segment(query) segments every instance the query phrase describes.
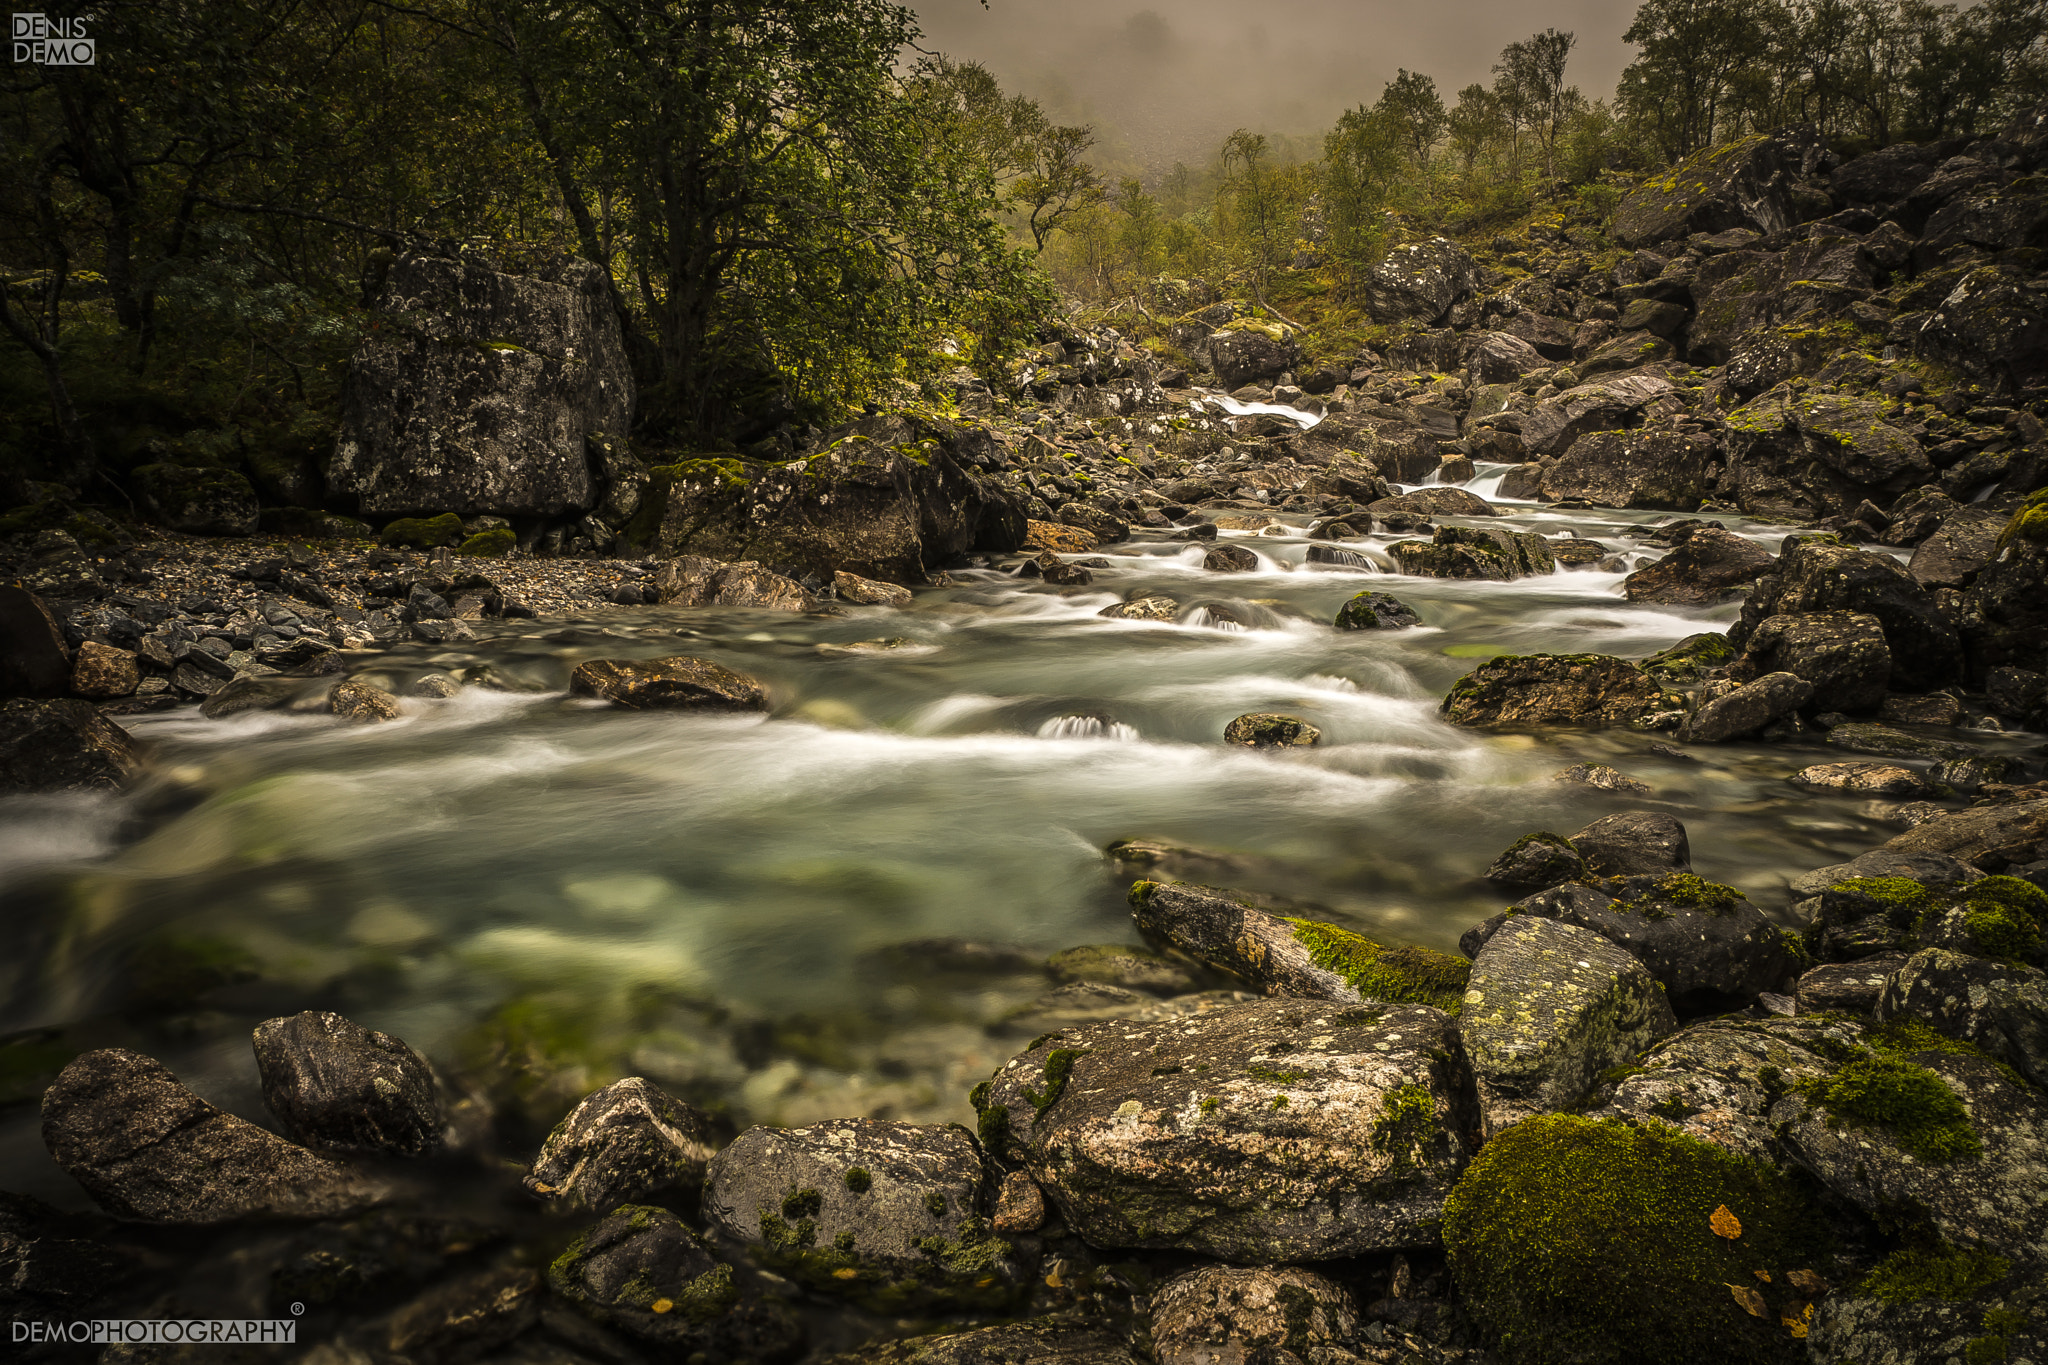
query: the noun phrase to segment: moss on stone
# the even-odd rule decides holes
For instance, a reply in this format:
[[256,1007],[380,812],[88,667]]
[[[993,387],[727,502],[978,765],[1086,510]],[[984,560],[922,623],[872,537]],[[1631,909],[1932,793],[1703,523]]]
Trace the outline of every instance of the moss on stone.
[[[1728,1284],[1755,1286],[1768,1296],[1788,1294],[1782,1272],[1816,1260],[1819,1222],[1802,1190],[1771,1167],[1665,1127],[1551,1114],[1513,1125],[1482,1148],[1446,1201],[1442,1233],[1452,1268],[1473,1316],[1509,1365],[1544,1365],[1561,1360],[1597,1365],[1644,1361],[1753,1362],[1788,1358],[1787,1334],[1776,1318],[1754,1319],[1729,1295]],[[1720,1237],[1709,1220],[1724,1205],[1743,1225],[1739,1239]]]
[[1933,1299],[1958,1300],[1975,1297],[2011,1272],[2010,1262],[1992,1252],[1958,1248],[1942,1240],[1930,1244],[1905,1247],[1891,1253],[1866,1275],[1856,1288],[1858,1295],[1899,1303]]
[[1386,1093],[1372,1127],[1369,1143],[1374,1151],[1391,1157],[1396,1170],[1413,1168],[1415,1152],[1424,1143],[1435,1120],[1435,1097],[1426,1086],[1408,1082]]
[[855,1194],[864,1194],[872,1187],[873,1179],[871,1172],[861,1167],[851,1167],[844,1173],[842,1178],[845,1188]]
[[1850,1125],[1876,1128],[1890,1135],[1901,1149],[1928,1163],[1942,1163],[1979,1155],[1983,1147],[1958,1096],[1940,1076],[1929,1069],[1896,1056],[1869,1055],[1852,1062],[1833,1075],[1809,1082],[1802,1090],[1834,1120]]
[[1086,1049],[1053,1049],[1047,1056],[1042,1072],[1043,1090],[1038,1092],[1028,1088],[1022,1090],[1023,1097],[1033,1106],[1036,1113],[1042,1115],[1059,1097],[1066,1085],[1075,1061],[1088,1054]]
[[457,555],[469,557],[502,557],[511,553],[517,542],[517,536],[511,529],[501,527],[478,533],[463,540],[456,550]]
[[1728,914],[1747,899],[1743,893],[1732,887],[1708,881],[1691,873],[1674,873],[1662,877],[1636,897],[1618,903],[1620,908],[1643,914],[1662,907],[1672,906],[1720,915]]
[[1430,1005],[1454,1016],[1460,1013],[1471,964],[1459,957],[1416,946],[1388,948],[1358,934],[1333,925],[1302,919],[1288,919],[1295,938],[1308,952],[1315,965],[1344,979],[1362,997],[1393,1003],[1414,1003]]
[[2012,961],[2023,961],[2038,955],[2043,941],[2042,930],[2030,915],[2004,905],[1972,901],[1964,906],[1964,925],[1980,947],[1991,956]]
[[445,513],[431,518],[405,518],[394,521],[385,526],[379,537],[381,543],[387,546],[424,550],[456,544],[464,539],[464,530],[460,516],[454,513]]

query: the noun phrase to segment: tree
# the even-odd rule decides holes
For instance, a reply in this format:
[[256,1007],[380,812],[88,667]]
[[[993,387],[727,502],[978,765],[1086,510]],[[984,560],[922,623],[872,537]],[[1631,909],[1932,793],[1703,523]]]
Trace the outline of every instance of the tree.
[[1104,188],[1099,176],[1082,156],[1095,141],[1092,131],[1086,127],[1053,125],[1041,115],[1024,135],[1019,148],[1025,168],[1010,192],[1011,201],[1024,213],[1035,249],[1042,252],[1050,235],[1072,216],[1104,199]]
[[1371,109],[1361,106],[1343,113],[1325,140],[1322,182],[1328,218],[1328,254],[1353,295],[1362,288],[1367,271],[1379,260],[1385,245],[1384,213],[1400,182],[1403,164],[1402,129],[1385,105]]
[[1554,178],[1557,142],[1570,116],[1583,103],[1575,87],[1565,86],[1564,74],[1576,35],[1551,28],[1505,48],[1493,70],[1498,78],[1494,92],[1515,125],[1528,127],[1537,139],[1546,178]]
[[1426,171],[1432,151],[1445,134],[1449,120],[1432,78],[1400,68],[1396,80],[1385,85],[1379,105],[1397,131],[1401,147],[1418,169]]
[[1775,0],[1648,0],[1638,10],[1623,39],[1640,50],[1636,58],[1624,72],[1618,98],[1625,112],[1656,139],[1668,160],[1677,160],[1739,130],[1728,104],[1740,75],[1768,55],[1770,44],[1766,21],[1776,7]]

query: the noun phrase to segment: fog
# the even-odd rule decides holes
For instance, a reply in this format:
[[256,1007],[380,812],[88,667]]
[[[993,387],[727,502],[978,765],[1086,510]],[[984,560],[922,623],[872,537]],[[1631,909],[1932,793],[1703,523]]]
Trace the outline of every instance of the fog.
[[1574,31],[1579,39],[1567,77],[1589,97],[1609,98],[1632,50],[1620,40],[1635,13],[1636,0],[1458,0],[1398,5],[1337,0],[1268,0],[1264,3],[1222,3],[1216,0],[989,0],[927,0],[917,7],[927,48],[985,64],[1010,89],[1038,99],[1059,121],[1094,123],[1101,138],[1094,160],[1106,171],[1157,176],[1179,161],[1206,166],[1223,138],[1238,127],[1303,138],[1319,135],[1343,109],[1374,100],[1400,67],[1433,76],[1448,105],[1463,85],[1493,80],[1489,70],[1504,46],[1549,26]]

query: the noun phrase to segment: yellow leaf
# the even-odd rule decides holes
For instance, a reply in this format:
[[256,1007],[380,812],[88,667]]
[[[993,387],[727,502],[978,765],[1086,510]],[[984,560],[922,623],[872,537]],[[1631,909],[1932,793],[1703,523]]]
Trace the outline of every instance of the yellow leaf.
[[1826,1282],[1816,1273],[1807,1268],[1787,1272],[1787,1279],[1793,1287],[1803,1293],[1817,1296],[1825,1292],[1827,1288]]
[[1712,1231],[1722,1238],[1733,1240],[1741,1236],[1742,1224],[1725,1204],[1718,1207],[1710,1216],[1709,1220]]
[[1756,1269],[1752,1271],[1754,1276],[1764,1283],[1772,1283],[1772,1277],[1768,1271],[1763,1269]]
[[[1780,1320],[1788,1329],[1794,1339],[1804,1339],[1809,1335],[1810,1325],[1814,1310],[1814,1304],[1808,1303],[1802,1306],[1797,1305],[1789,1306]],[[1795,1314],[1794,1308],[1800,1309]]]
[[1724,1282],[1739,1305],[1752,1316],[1763,1317],[1767,1316],[1767,1305],[1759,1292],[1747,1286]]
[[664,1314],[672,1310],[674,1306],[672,1300],[665,1298],[660,1298],[655,1300],[651,1306],[653,1312],[657,1314]]
[[858,1270],[851,1268],[843,1268],[832,1271],[834,1279],[849,1280],[857,1278]]

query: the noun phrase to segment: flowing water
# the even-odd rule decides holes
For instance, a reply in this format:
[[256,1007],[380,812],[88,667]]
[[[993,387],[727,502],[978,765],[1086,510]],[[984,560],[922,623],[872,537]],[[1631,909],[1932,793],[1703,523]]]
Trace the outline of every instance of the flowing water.
[[[1104,859],[1110,841],[1141,835],[1227,854],[1217,875],[1385,939],[1453,949],[1461,932],[1504,902],[1477,877],[1498,850],[1534,828],[1568,832],[1618,808],[1667,809],[1688,824],[1697,869],[1784,915],[1788,877],[1867,849],[1893,833],[1862,802],[1797,794],[1784,777],[1830,750],[1726,746],[1688,758],[1633,732],[1494,737],[1444,725],[1436,704],[1456,678],[1493,653],[1589,651],[1638,657],[1733,619],[1734,606],[1686,612],[1625,603],[1619,573],[1577,568],[1511,583],[1439,581],[1308,565],[1300,527],[1285,535],[1223,534],[1259,553],[1256,573],[1204,572],[1201,546],[1141,538],[1109,549],[1091,587],[1062,590],[993,570],[958,572],[902,610],[853,607],[835,618],[707,609],[621,609],[580,621],[480,622],[475,643],[402,646],[375,661],[373,677],[396,691],[431,670],[484,680],[449,701],[408,700],[402,721],[352,728],[325,717],[257,713],[211,722],[190,711],[134,719],[177,796],[27,801],[0,808],[0,1030],[29,1031],[0,1054],[17,1074],[67,1050],[115,1042],[160,1056],[209,1099],[261,1120],[247,1028],[275,1012],[327,1007],[408,1039],[450,1076],[484,1064],[506,1038],[533,1040],[564,1071],[522,1079],[538,1117],[615,1074],[643,1073],[746,1124],[864,1113],[923,1120],[970,1119],[964,1093],[1045,1026],[1043,956],[1078,943],[1135,942],[1122,895],[1134,873]],[[764,681],[773,714],[735,718],[618,710],[567,698],[568,673],[582,659],[703,655]],[[0,1108],[0,1184],[74,1205],[82,1198],[41,1152],[32,1102]],[[1636,563],[1653,513],[1561,511],[1508,502],[1508,526],[1597,538]],[[1223,747],[1224,724],[1243,711],[1286,711],[1322,729],[1320,747],[1272,754]],[[1338,632],[1328,624],[1347,597],[1367,588],[1396,592],[1428,625],[1400,632]],[[1609,762],[1656,789],[1636,800],[1551,783],[1552,773],[1580,761]],[[1178,625],[1102,619],[1101,609],[1143,590],[1181,602]],[[1730,523],[1773,548],[1787,528]],[[973,958],[949,940],[1014,948]],[[1484,467],[1473,491],[1492,494],[1501,468]]]

